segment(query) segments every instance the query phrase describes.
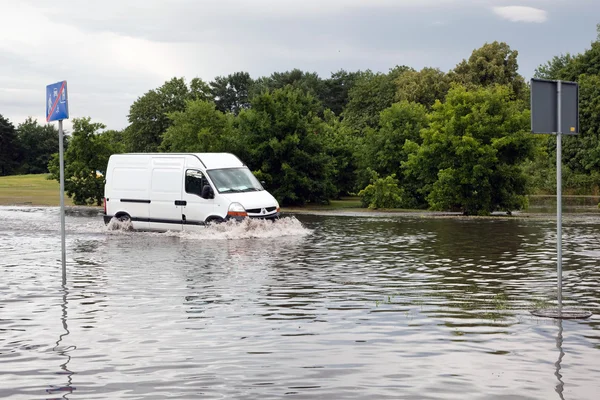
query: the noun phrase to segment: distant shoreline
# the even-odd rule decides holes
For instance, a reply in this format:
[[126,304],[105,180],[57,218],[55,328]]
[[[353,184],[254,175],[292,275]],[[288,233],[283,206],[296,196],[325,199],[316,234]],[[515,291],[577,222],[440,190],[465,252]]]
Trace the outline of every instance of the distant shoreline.
[[[459,212],[444,212],[424,210],[374,210],[350,208],[346,209],[327,209],[323,207],[317,209],[309,207],[303,208],[299,207],[291,208],[281,208],[281,217],[301,215],[330,216],[364,218],[400,218],[445,219],[468,220],[535,220],[556,221],[556,212],[540,212],[520,211],[514,212],[510,215],[504,212],[496,212],[489,216],[465,215]],[[586,207],[577,212],[563,212],[563,221],[586,220],[592,219],[600,221],[600,210],[596,208]],[[103,215],[103,206],[81,206],[67,205],[65,209],[66,215],[95,217]],[[54,208],[58,209],[59,205],[4,204],[0,204],[0,209],[13,208]]]
[[[466,216],[459,212],[441,212],[418,209],[375,209],[361,208],[360,197],[345,197],[337,200],[333,200],[327,205],[308,204],[304,206],[295,206],[281,207],[282,215],[291,214],[331,215],[361,217],[397,217],[401,216],[427,218],[478,218],[505,219],[532,218],[549,220],[556,219],[556,195],[529,195],[530,206],[527,210],[515,211],[510,215],[504,212],[496,212],[489,216]],[[0,207],[59,207],[59,186],[58,181],[47,179],[48,174],[27,175],[0,177]],[[600,210],[598,206],[600,195],[562,195],[564,219],[583,216],[600,216]],[[71,199],[65,195],[65,204],[68,213],[77,214],[85,214],[102,213],[103,206],[78,206],[73,204]]]

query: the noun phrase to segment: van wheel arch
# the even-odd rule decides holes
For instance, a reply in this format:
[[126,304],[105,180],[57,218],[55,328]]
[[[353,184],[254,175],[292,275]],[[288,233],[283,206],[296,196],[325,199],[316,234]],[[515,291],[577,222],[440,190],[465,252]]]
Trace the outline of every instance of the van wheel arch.
[[215,223],[221,223],[225,222],[225,219],[219,216],[210,216],[206,218],[205,223],[207,225]]
[[132,220],[129,214],[125,212],[117,212],[114,217],[121,222],[124,222]]

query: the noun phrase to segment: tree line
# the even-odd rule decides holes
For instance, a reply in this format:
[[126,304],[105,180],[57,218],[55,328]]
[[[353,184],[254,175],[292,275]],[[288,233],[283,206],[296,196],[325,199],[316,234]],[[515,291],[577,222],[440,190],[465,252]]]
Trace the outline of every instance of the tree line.
[[[66,190],[76,204],[101,204],[103,192],[103,175],[110,154],[124,152],[231,152],[237,154],[283,205],[322,203],[347,195],[359,195],[365,208],[416,208],[461,211],[466,214],[486,214],[499,210],[510,211],[525,208],[529,193],[555,193],[555,137],[530,134],[529,84],[518,72],[518,52],[502,41],[484,44],[447,73],[431,67],[416,70],[408,66],[396,66],[385,72],[339,70],[324,79],[313,73],[296,69],[254,79],[247,72],[238,72],[206,82],[197,77],[188,82],[184,78],[175,77],[141,95],[130,107],[127,127],[120,131],[110,130],[88,117],[73,119],[73,130],[66,149]],[[565,137],[563,147],[563,180],[565,191],[580,194],[597,194],[600,182],[600,28],[599,37],[581,54],[556,56],[536,70],[535,77],[576,81],[580,86],[580,135]],[[57,141],[57,131],[50,125],[41,126],[30,119],[15,128],[3,117],[0,122],[0,174],[43,172],[46,165],[53,178],[58,179]],[[49,147],[31,148],[48,140]]]

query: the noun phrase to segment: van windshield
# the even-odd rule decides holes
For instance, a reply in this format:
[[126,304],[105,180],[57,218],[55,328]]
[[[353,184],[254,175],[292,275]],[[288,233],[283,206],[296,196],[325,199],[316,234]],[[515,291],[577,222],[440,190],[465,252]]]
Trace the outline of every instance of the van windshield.
[[248,168],[245,167],[241,168],[216,169],[206,171],[219,192],[220,193],[247,192],[265,190]]

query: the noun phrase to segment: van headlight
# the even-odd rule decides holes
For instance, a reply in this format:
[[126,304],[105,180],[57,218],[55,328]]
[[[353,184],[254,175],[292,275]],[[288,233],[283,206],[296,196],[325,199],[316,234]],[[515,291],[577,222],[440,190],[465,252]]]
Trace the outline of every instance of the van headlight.
[[248,215],[245,209],[241,204],[237,202],[234,202],[229,205],[229,207],[227,215],[231,217],[247,217]]

